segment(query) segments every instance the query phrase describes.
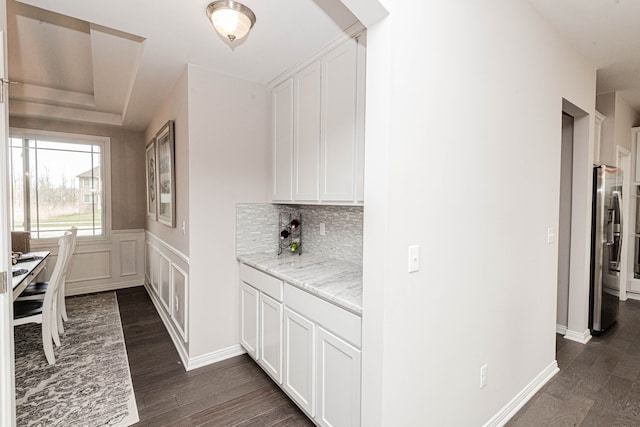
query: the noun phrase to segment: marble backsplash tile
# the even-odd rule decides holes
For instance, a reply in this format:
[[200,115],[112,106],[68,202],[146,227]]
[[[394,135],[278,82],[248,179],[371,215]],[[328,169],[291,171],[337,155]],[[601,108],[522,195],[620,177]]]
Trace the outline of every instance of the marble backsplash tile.
[[[287,205],[263,204],[237,204],[236,236],[236,254],[243,254],[264,252],[276,254],[279,235],[278,222],[278,216],[280,212],[289,213],[300,213],[302,217],[302,243],[303,253],[328,256],[362,265],[362,243],[363,207],[345,206]],[[325,236],[320,236],[320,223],[325,223]]]

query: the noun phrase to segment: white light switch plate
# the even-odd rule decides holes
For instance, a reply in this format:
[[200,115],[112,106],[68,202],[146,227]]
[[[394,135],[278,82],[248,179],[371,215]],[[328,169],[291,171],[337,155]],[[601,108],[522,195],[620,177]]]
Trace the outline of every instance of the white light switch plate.
[[420,266],[419,265],[420,249],[419,245],[413,245],[408,247],[408,272],[410,273],[419,271]]

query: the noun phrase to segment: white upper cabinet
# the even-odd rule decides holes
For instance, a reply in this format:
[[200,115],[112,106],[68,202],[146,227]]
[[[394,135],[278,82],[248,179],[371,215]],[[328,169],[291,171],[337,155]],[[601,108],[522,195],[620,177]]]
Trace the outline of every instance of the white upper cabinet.
[[[280,202],[343,204],[363,204],[364,162],[364,84],[365,48],[362,40],[364,36],[360,35],[317,55],[316,59],[273,89],[274,127],[273,147],[274,151],[273,173],[274,181],[273,201]],[[290,154],[285,151],[292,146]]]
[[294,77],[295,105],[295,127],[294,150],[294,201],[319,201],[318,193],[319,189],[318,183],[320,128],[321,86],[321,80],[320,65],[315,62]]
[[292,170],[293,148],[293,88],[292,79],[288,79],[274,89],[272,93],[273,133],[272,139],[273,141],[273,166],[272,170],[273,182],[273,195],[272,197],[274,201],[288,201],[292,199]]
[[322,200],[331,201],[353,201],[355,197],[355,176],[357,93],[357,44],[355,40],[350,40],[326,56],[322,61],[322,110],[320,174],[320,195]]

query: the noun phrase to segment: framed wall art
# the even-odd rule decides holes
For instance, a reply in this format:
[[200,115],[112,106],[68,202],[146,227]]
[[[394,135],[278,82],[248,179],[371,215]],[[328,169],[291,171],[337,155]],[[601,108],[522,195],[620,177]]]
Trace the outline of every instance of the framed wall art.
[[157,213],[158,221],[170,227],[175,227],[176,222],[175,213],[175,160],[174,121],[168,121],[155,136],[156,151],[157,175]]
[[157,172],[155,138],[154,138],[146,145],[146,173],[147,195],[147,215],[152,220],[157,220]]

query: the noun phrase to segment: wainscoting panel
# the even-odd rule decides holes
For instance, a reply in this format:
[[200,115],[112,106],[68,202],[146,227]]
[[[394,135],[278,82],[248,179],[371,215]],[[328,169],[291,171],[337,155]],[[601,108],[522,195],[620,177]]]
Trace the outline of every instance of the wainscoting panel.
[[75,251],[71,261],[66,281],[67,285],[80,282],[85,282],[90,280],[111,279],[111,248],[87,250],[88,249],[80,248]]
[[146,250],[151,261],[146,271],[146,279],[147,289],[154,304],[180,355],[185,367],[189,367],[188,346],[188,332],[189,258],[185,255],[153,234],[146,231]]
[[151,255],[151,279],[150,283],[156,295],[158,295],[159,285],[159,275],[160,277],[159,267],[160,253],[157,247],[152,246]]
[[[108,239],[102,239],[90,240],[79,237],[69,267],[66,291],[67,295],[74,295],[111,290],[135,286],[140,286],[144,284],[144,230],[113,230]],[[31,245],[32,251],[47,250],[53,252],[47,262],[47,268],[38,280],[48,280],[53,270],[57,255],[57,248],[56,243],[32,241]]]
[[120,240],[120,275],[121,277],[137,275],[139,272],[137,268],[138,262],[137,258],[139,257],[138,246],[139,241],[135,240]]
[[187,342],[187,338],[188,300],[188,274],[174,264],[172,264],[173,292],[173,298],[174,302],[172,306],[171,315],[172,319],[176,325],[181,336],[184,341]]
[[167,256],[161,253],[160,252],[159,277],[159,295],[164,308],[168,312],[170,312],[171,287],[171,283],[170,270],[171,262]]

